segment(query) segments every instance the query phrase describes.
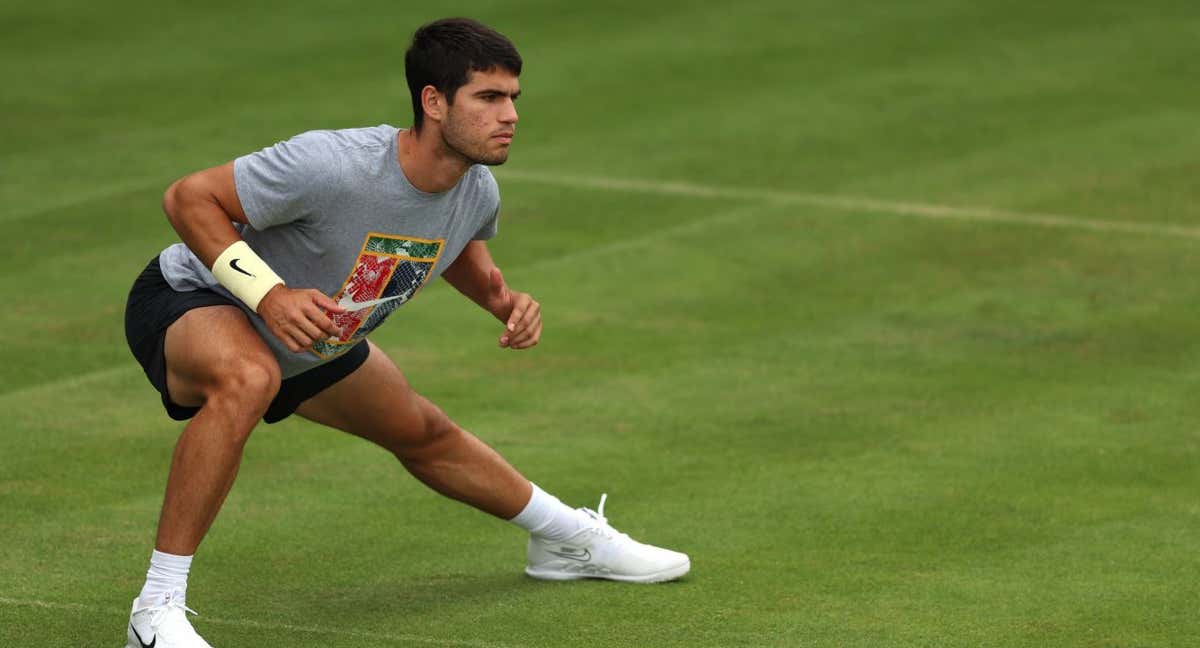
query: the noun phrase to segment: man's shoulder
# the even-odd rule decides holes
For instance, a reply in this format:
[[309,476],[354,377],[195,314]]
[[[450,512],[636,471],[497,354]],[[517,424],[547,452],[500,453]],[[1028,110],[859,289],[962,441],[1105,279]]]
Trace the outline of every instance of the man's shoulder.
[[498,184],[489,167],[481,164],[476,164],[471,167],[468,172],[468,178],[472,184],[472,190],[498,203],[500,197]]
[[310,167],[321,176],[320,182],[329,187],[355,177],[374,174],[382,167],[386,166],[393,157],[391,150],[397,131],[396,127],[381,125],[370,127],[338,129],[312,130],[299,134],[282,144],[292,148],[298,158],[305,158],[299,163]]
[[366,149],[376,149],[389,147],[396,136],[398,129],[392,126],[384,124],[376,126],[340,129],[330,129],[312,130],[296,135],[293,139],[307,142],[313,145],[325,147],[332,151],[343,152]]

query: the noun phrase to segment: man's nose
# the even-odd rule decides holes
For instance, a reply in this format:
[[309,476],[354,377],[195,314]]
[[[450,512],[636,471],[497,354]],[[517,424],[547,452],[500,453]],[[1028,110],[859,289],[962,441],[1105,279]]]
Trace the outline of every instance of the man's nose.
[[506,102],[505,109],[501,115],[500,120],[502,123],[511,124],[516,124],[519,118],[514,102],[510,99]]

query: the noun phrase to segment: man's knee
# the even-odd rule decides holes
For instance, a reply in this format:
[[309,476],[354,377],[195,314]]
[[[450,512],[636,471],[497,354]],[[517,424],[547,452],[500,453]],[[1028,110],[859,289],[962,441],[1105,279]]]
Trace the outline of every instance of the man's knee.
[[264,412],[279,390],[281,379],[279,366],[271,352],[240,309],[232,306],[211,306],[190,310],[168,327],[164,341],[167,376],[166,384],[171,400],[184,407],[223,408],[226,415],[235,415],[240,412],[259,410],[259,415]]
[[252,417],[256,419],[262,416],[278,393],[281,383],[281,374],[277,363],[271,358],[239,358],[224,364],[214,372],[212,379],[205,390],[204,407],[211,407],[223,409],[226,415]]
[[425,457],[438,452],[440,448],[459,431],[457,425],[435,405],[423,397],[416,395],[417,413],[408,424],[405,433],[397,437],[397,444],[392,450],[401,460]]
[[278,364],[268,357],[263,359],[245,360],[234,363],[227,373],[220,377],[218,384],[220,389],[225,392],[242,396],[246,399],[262,405],[264,409],[278,393],[282,380]]

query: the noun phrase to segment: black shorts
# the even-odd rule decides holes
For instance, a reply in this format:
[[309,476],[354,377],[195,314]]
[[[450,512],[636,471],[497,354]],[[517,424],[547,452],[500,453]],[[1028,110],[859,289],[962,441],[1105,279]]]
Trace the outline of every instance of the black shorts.
[[[189,310],[208,306],[225,305],[240,307],[237,302],[209,289],[180,292],[170,287],[161,272],[157,255],[147,266],[134,283],[127,302],[125,314],[126,337],[131,351],[143,368],[150,381],[159,392],[166,412],[174,420],[191,419],[200,408],[181,406],[171,401],[168,395],[164,346],[167,328]],[[364,363],[369,353],[367,341],[363,340],[337,359],[282,381],[280,389],[263,418],[267,423],[275,423],[291,415],[300,404],[348,375]]]

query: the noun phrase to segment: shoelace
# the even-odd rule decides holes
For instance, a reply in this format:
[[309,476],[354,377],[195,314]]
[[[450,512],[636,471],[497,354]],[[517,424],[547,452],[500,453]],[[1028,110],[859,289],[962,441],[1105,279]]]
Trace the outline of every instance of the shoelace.
[[596,521],[596,524],[588,529],[588,531],[609,537],[621,537],[628,538],[628,535],[617,531],[609,524],[604,514],[604,510],[607,498],[607,492],[601,495],[598,512],[586,507],[579,509]]
[[151,616],[150,624],[152,628],[158,628],[163,618],[167,614],[174,608],[180,609],[187,613],[198,616],[198,613],[185,605],[183,599],[178,590],[173,590],[167,594],[165,600],[161,606],[157,606]]

